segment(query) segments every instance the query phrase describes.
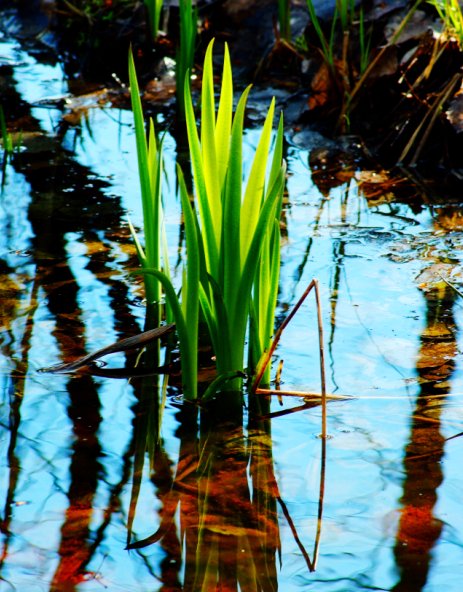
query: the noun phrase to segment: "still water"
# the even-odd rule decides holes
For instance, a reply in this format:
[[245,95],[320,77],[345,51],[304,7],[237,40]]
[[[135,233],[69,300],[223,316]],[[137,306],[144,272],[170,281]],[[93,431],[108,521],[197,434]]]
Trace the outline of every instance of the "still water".
[[[142,224],[131,112],[113,106],[108,92],[73,98],[61,65],[27,53],[14,40],[0,38],[0,74],[5,109],[14,107],[23,123],[19,152],[5,162],[0,195],[0,476],[0,591],[93,591],[216,590],[234,590],[347,592],[365,590],[460,591],[463,566],[462,470],[463,438],[461,345],[462,299],[449,284],[461,283],[463,219],[459,202],[443,194],[430,195],[403,175],[392,181],[378,171],[361,171],[320,159],[320,137],[294,129],[287,134],[288,181],[283,220],[282,269],[278,314],[281,322],[314,276],[319,279],[322,295],[328,392],[350,398],[329,402],[327,445],[320,440],[321,408],[289,395],[244,409],[244,424],[208,430],[206,418],[196,430],[196,410],[185,407],[176,389],[168,387],[161,428],[158,434],[162,378],[117,379],[90,375],[67,376],[38,373],[40,368],[77,357],[143,330],[144,310],[141,284],[128,273],[138,266],[127,223]],[[310,297],[283,335],[276,357],[284,361],[282,389],[319,392],[316,310]],[[178,265],[182,239],[174,174],[176,160],[182,161],[184,140],[158,114],[157,125],[166,129],[165,203],[167,232],[172,266]],[[133,365],[137,353],[114,356],[111,366]],[[246,149],[251,155],[257,136],[252,129],[246,135]],[[144,546],[126,551],[129,530],[131,541],[146,541]]]

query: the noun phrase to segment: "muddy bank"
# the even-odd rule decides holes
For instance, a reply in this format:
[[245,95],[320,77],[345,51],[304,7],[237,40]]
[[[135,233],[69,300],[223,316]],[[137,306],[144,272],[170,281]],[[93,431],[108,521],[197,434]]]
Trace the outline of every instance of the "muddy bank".
[[[447,32],[433,7],[423,1],[419,6],[399,0],[384,2],[375,1],[358,3],[347,28],[341,26],[339,16],[333,21],[334,2],[315,4],[319,27],[333,48],[331,63],[323,55],[320,34],[309,18],[306,2],[299,0],[291,4],[291,41],[280,39],[276,3],[269,0],[246,2],[204,0],[198,4],[198,24],[197,63],[201,63],[203,49],[212,37],[229,44],[240,87],[252,82],[257,86],[262,105],[274,94],[285,114],[287,128],[296,134],[306,128],[320,132],[325,138],[354,137],[355,155],[371,166],[376,161],[382,166],[413,166],[425,177],[437,176],[459,182],[463,165],[461,81],[462,53],[457,40]],[[139,74],[147,103],[165,107],[167,118],[175,121],[175,53],[178,42],[178,4],[173,0],[165,2],[161,33],[154,42],[147,25],[145,5],[141,2],[112,1],[71,3],[58,0],[17,1],[12,9],[7,2],[0,2],[4,27],[27,43],[35,45],[35,51],[54,55],[61,60],[72,89],[78,95],[109,88],[112,102],[127,103],[127,54],[130,44],[134,49]],[[258,119],[261,108],[258,99],[249,116]],[[349,142],[339,143],[344,151]]]

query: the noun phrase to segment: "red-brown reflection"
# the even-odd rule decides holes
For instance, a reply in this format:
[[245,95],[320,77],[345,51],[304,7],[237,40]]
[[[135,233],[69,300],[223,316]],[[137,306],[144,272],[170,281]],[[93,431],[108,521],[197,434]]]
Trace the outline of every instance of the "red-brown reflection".
[[427,306],[426,327],[422,333],[421,342],[416,365],[420,383],[420,390],[412,418],[410,436],[405,452],[404,465],[405,476],[401,504],[399,524],[394,551],[400,578],[393,591],[420,592],[426,584],[432,560],[432,551],[442,532],[442,522],[434,516],[434,509],[437,499],[437,491],[443,480],[441,461],[444,454],[444,438],[441,433],[441,414],[444,402],[442,396],[447,392],[454,369],[457,352],[455,325],[452,309],[455,293],[451,288],[440,283],[436,286],[426,286],[424,290]]

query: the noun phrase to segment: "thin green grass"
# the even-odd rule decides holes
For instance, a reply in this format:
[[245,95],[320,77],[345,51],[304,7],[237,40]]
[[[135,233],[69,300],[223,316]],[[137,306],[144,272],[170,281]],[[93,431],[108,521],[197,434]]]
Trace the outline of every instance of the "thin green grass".
[[[347,59],[347,53],[349,49],[349,45],[358,27],[359,47],[358,46],[360,70],[365,67],[370,53],[370,41],[366,34],[363,12],[363,8],[361,6],[357,16],[354,0],[337,0],[334,10],[330,28],[329,35],[325,33],[321,21],[318,17],[313,0],[306,0],[307,6],[309,13],[310,19],[319,42],[319,50],[322,56],[323,60],[329,67],[333,75],[336,75],[336,60],[340,60],[344,63]],[[338,26],[342,34],[342,42],[339,44],[337,33]],[[340,44],[340,48],[336,47]]]
[[436,10],[444,25],[446,31],[451,35],[455,37],[460,48],[463,48],[463,15],[461,7],[458,0],[427,0]]
[[284,41],[291,42],[291,26],[290,22],[291,10],[291,0],[278,0],[278,15],[279,35]]
[[340,21],[341,25],[343,31],[349,31],[354,23],[355,15],[355,0],[336,0],[336,9],[339,16]]
[[311,22],[319,41],[319,50],[325,63],[329,66],[331,70],[334,70],[334,45],[336,25],[338,17],[338,12],[336,8],[333,17],[331,29],[329,37],[326,36],[323,30],[321,22],[317,15],[314,4],[312,0],[306,0]]
[[160,23],[163,5],[163,0],[143,0],[147,10],[149,22],[149,26],[153,39],[156,39],[159,33],[160,27]]
[[178,112],[183,115],[185,89],[185,85],[190,83],[186,79],[190,76],[194,66],[194,61],[196,45],[197,29],[197,8],[192,6],[192,0],[179,0],[180,14],[180,20],[179,43],[176,53],[176,81]]
[[367,69],[371,51],[371,35],[368,34],[365,28],[364,11],[361,5],[359,13],[359,44],[360,48],[359,65],[360,75]]
[[[354,0],[337,0],[328,34],[317,15],[313,0],[306,0],[308,11],[318,44],[318,49],[324,62],[329,70],[335,92],[341,95],[341,104],[337,127],[344,132],[349,126],[350,118],[357,96],[364,87],[367,79],[383,56],[387,48],[395,43],[419,6],[425,0],[417,0],[409,10],[396,30],[388,45],[384,45],[372,58],[371,53],[371,35],[366,28],[363,7],[356,10]],[[448,3],[454,0],[441,0]],[[435,0],[431,3],[441,3]]]
[[355,99],[364,87],[366,81],[384,55],[388,47],[396,42],[412,18],[418,7],[422,4],[423,0],[417,0],[408,11],[397,28],[388,45],[384,45],[376,54],[373,59],[369,60],[365,68],[349,93],[344,103],[339,119],[340,123],[349,118],[350,111],[353,107]]

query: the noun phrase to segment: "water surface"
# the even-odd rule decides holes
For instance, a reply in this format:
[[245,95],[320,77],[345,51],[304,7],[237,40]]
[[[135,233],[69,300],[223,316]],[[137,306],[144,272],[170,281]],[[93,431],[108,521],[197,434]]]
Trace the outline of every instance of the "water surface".
[[[159,418],[156,402],[162,382],[154,379],[118,380],[88,375],[70,376],[40,374],[37,369],[74,358],[140,331],[144,323],[143,291],[130,272],[137,264],[127,221],[142,225],[131,114],[103,99],[80,101],[77,110],[61,65],[29,56],[15,41],[0,39],[1,75],[9,97],[24,109],[24,127],[21,150],[6,163],[0,197],[0,272],[1,334],[0,462],[1,590],[139,591],[195,589],[194,573],[202,573],[206,550],[216,562],[224,589],[232,589],[238,573],[241,589],[338,592],[367,590],[460,591],[463,533],[461,495],[462,415],[461,327],[463,300],[445,281],[458,285],[461,280],[462,224],[460,206],[444,194],[430,197],[404,177],[391,187],[370,173],[328,162],[326,171],[313,168],[319,137],[287,132],[288,175],[278,316],[282,320],[314,276],[319,279],[322,296],[329,393],[352,397],[329,404],[326,451],[321,444],[321,409],[294,397],[273,398],[259,413],[275,417],[256,421],[245,409],[244,425],[225,435],[219,430],[197,433],[176,389],[169,389],[159,441],[147,443],[153,454],[140,465],[146,438]],[[316,314],[312,295],[286,330],[276,355],[284,361],[282,389],[319,392]],[[174,171],[182,139],[167,129],[165,199],[171,260],[176,265],[181,237]],[[127,552],[127,528],[133,518],[132,540],[143,540],[165,524],[164,538],[150,545]],[[316,571],[312,571],[317,533],[321,478],[324,495]],[[136,515],[130,516],[130,498],[142,475]],[[111,365],[134,364],[135,354],[118,355]],[[246,135],[246,151],[252,152],[257,134],[252,129]],[[208,527],[201,532],[198,515],[205,519]],[[158,126],[167,125],[159,114]]]

